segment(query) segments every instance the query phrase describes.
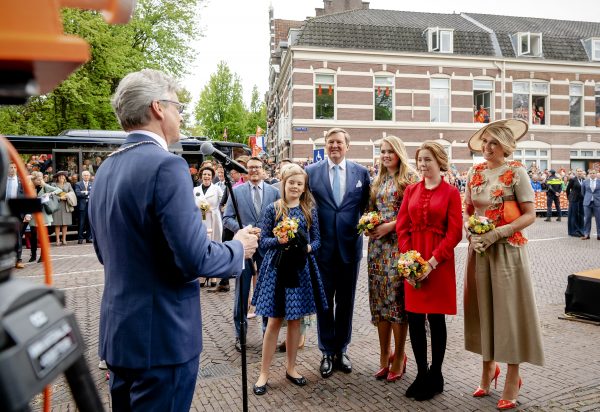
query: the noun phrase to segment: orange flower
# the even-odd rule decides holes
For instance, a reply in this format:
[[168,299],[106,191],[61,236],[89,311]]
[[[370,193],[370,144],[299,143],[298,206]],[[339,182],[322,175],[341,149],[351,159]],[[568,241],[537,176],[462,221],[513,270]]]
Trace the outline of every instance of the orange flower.
[[487,163],[485,162],[478,164],[473,167],[473,170],[477,172],[479,172],[483,170],[487,169]]
[[518,247],[525,245],[528,241],[528,239],[524,237],[520,231],[517,231],[511,236],[507,239],[508,243],[513,246]]
[[518,161],[510,161],[509,163],[508,161],[508,166],[512,168],[524,167],[522,163]]
[[487,209],[485,213],[485,216],[494,222],[499,222],[502,217],[502,210],[498,209]]
[[512,184],[514,177],[514,173],[513,171],[509,169],[500,176],[499,179],[505,186],[509,186]]
[[494,197],[502,197],[503,195],[503,189],[501,188],[497,188],[491,192],[491,196]]
[[473,175],[470,182],[470,186],[472,187],[476,187],[480,186],[484,183],[484,179],[482,175],[478,173],[477,173]]

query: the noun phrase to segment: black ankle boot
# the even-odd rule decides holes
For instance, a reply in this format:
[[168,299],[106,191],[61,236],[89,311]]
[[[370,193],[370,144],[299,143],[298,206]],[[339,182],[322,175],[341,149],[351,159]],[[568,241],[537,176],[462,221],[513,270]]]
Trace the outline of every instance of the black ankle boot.
[[431,399],[437,394],[443,392],[444,380],[440,369],[436,369],[432,368],[427,372],[426,383],[422,387],[421,391],[415,394],[415,400],[419,401],[423,401]]
[[406,392],[406,396],[409,398],[414,398],[423,391],[423,387],[426,386],[427,380],[427,370],[423,370],[418,372],[417,376],[413,383],[409,386]]
[[36,255],[32,255],[29,260],[28,262],[35,262],[37,258]]

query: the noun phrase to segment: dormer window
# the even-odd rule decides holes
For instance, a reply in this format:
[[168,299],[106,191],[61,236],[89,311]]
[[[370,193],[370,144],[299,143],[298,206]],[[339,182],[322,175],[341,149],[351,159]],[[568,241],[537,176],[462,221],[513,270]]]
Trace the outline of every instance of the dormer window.
[[600,61],[600,38],[588,38],[583,42],[590,61]]
[[437,27],[432,28],[428,28],[428,46],[429,52],[453,53],[453,29],[444,29]]
[[513,40],[516,44],[517,56],[540,57],[542,56],[542,33],[521,32],[516,34],[512,36]]

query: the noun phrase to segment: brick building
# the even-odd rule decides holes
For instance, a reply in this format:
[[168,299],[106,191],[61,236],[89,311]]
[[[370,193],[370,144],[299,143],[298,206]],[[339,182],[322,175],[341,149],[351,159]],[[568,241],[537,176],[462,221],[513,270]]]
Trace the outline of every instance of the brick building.
[[422,140],[432,139],[440,141],[446,148],[454,165],[460,170],[467,169],[476,159],[467,146],[468,137],[485,122],[512,117],[524,118],[530,125],[530,131],[519,143],[514,157],[528,164],[534,162],[541,168],[600,167],[600,23],[464,13],[458,14],[441,14],[369,9],[369,4],[358,0],[325,0],[323,9],[317,9],[316,16],[302,21],[276,20],[271,9],[271,61],[268,100],[269,128],[267,142],[269,155],[276,159],[288,157],[298,160],[312,159],[313,150],[324,147],[323,133],[331,127],[342,127],[350,132],[352,139],[349,158],[370,165],[379,153],[378,140],[387,135],[395,135],[405,141],[411,159]]

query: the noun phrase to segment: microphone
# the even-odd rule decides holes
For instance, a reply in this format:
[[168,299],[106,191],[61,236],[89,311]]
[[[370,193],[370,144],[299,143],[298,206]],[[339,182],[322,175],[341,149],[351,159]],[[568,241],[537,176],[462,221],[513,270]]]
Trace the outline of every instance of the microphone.
[[203,155],[211,155],[218,161],[222,164],[225,169],[230,170],[234,170],[238,172],[243,174],[247,174],[248,172],[246,168],[234,160],[229,157],[224,153],[218,150],[209,142],[205,142],[201,145],[200,150]]

